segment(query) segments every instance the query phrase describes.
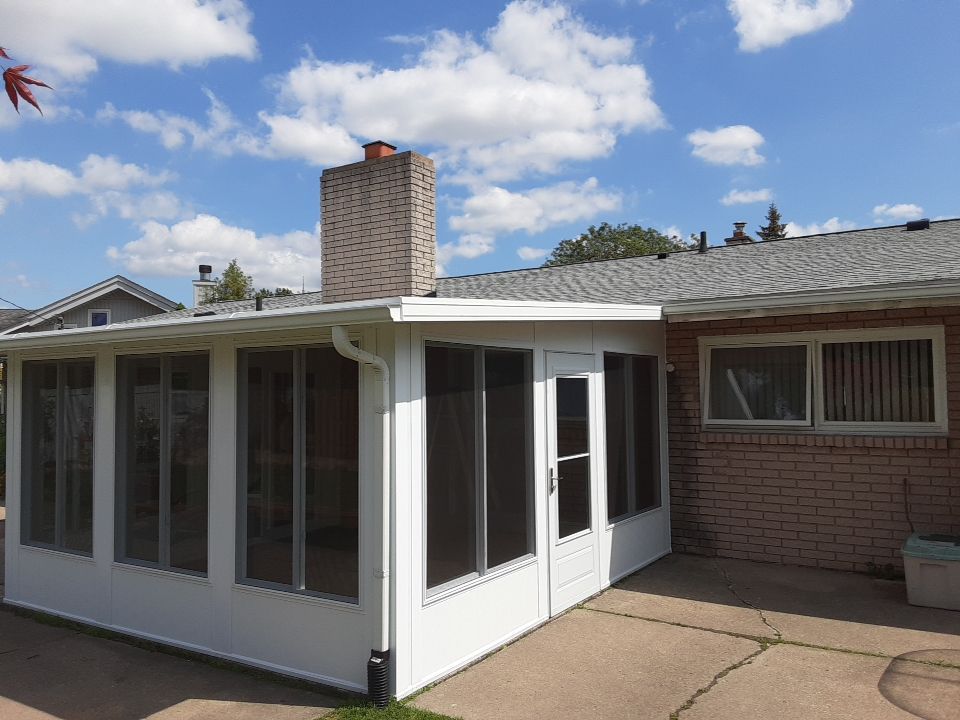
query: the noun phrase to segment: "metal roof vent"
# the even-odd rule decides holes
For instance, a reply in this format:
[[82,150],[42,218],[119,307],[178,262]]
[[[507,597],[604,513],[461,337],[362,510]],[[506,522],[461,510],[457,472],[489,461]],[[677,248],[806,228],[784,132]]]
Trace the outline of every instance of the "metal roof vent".
[[925,230],[930,228],[930,222],[929,218],[923,218],[923,219],[912,221],[906,222],[906,231],[910,231]]
[[669,253],[665,252],[661,252],[657,254],[657,258],[661,260],[665,259],[668,257]]

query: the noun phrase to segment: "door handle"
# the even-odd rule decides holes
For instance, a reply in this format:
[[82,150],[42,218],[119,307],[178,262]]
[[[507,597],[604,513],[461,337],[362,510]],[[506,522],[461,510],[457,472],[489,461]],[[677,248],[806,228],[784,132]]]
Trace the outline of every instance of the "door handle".
[[551,467],[550,470],[550,493],[555,492],[558,486],[558,482],[561,478],[556,473],[555,469]]

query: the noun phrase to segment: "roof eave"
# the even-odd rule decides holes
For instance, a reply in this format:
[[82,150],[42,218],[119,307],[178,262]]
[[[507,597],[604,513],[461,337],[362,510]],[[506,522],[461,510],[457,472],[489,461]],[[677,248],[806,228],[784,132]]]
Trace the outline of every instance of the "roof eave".
[[702,318],[741,315],[775,310],[801,313],[817,307],[820,313],[826,307],[841,305],[845,306],[883,302],[895,303],[914,300],[936,300],[960,296],[960,280],[949,279],[917,283],[877,285],[837,290],[807,291],[769,295],[760,295],[690,301],[668,302],[663,305],[663,313],[668,321],[687,321]]

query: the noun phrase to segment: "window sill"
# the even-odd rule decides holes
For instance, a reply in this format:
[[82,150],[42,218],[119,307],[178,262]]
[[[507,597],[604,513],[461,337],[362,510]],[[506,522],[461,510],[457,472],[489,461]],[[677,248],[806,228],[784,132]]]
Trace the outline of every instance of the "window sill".
[[41,555],[45,555],[80,562],[78,563],[94,565],[95,561],[91,554],[84,553],[68,549],[42,545],[22,543],[19,548]]
[[207,576],[180,570],[162,568],[128,562],[114,561],[111,566],[115,570],[129,571],[134,574],[146,575],[171,580],[185,581],[190,583],[209,587],[212,584]]
[[663,504],[652,507],[646,509],[631,515],[620,516],[607,523],[606,528],[609,531],[621,527],[638,520],[663,511]]
[[424,608],[447,599],[453,596],[476,588],[481,585],[521,570],[537,563],[538,559],[536,555],[529,555],[512,564],[505,565],[484,575],[472,578],[460,584],[426,596],[423,603]]
[[361,604],[335,600],[328,597],[290,590],[239,583],[234,583],[232,589],[243,594],[256,595],[289,602],[293,602],[315,606],[323,606],[335,610],[363,615],[365,611]]
[[708,427],[702,429],[701,440],[707,443],[729,443],[775,445],[789,445],[827,447],[855,447],[897,449],[922,449],[945,450],[949,449],[949,437],[945,431],[939,430],[930,433],[878,431],[867,432],[836,429],[799,431],[744,428],[737,429]]

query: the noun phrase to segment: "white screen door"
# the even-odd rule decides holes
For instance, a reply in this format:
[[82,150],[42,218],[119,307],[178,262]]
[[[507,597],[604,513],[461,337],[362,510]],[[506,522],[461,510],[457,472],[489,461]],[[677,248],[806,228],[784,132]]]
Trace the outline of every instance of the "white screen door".
[[547,418],[551,555],[551,615],[557,614],[598,591],[599,583],[598,521],[596,477],[593,356],[563,353],[547,353],[548,379]]

